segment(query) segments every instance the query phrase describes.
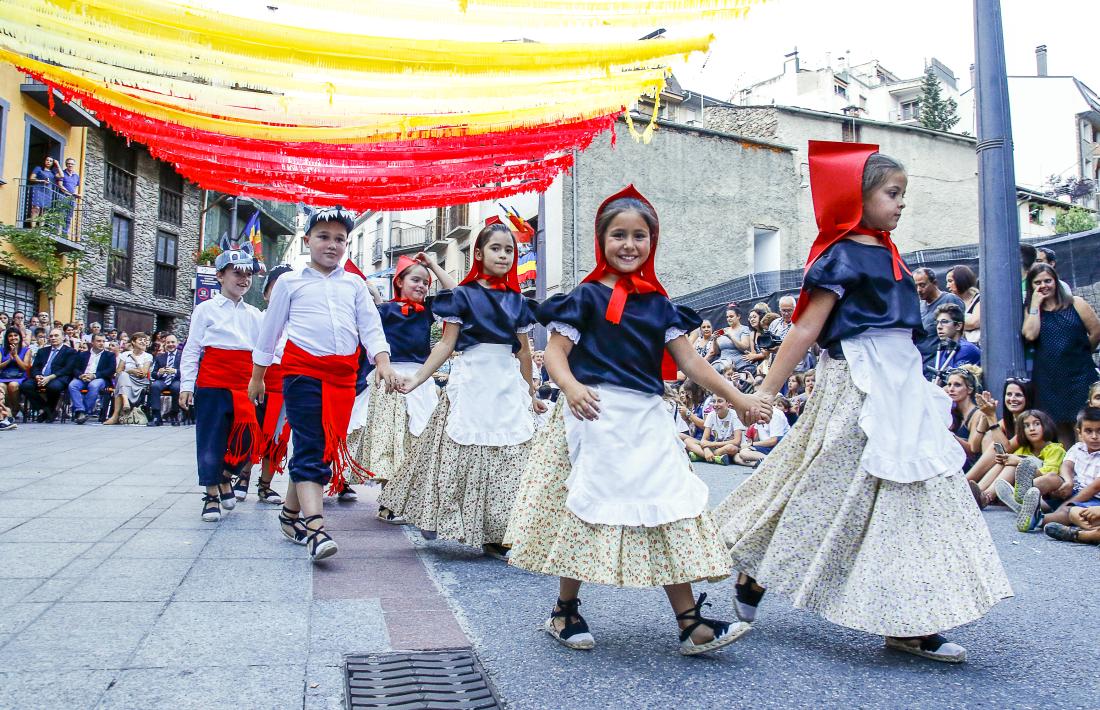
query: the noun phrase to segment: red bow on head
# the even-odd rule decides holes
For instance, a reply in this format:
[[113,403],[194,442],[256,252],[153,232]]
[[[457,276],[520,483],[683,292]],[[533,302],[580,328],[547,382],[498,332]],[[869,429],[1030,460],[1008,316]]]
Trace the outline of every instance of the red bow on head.
[[[810,141],[808,149],[811,192],[819,233],[810,250],[805,267],[806,272],[832,246],[850,234],[862,234],[877,237],[892,254],[894,280],[902,280],[902,270],[910,274],[888,232],[868,229],[860,225],[863,211],[863,175],[866,164],[871,155],[879,151],[879,145],[841,142]],[[809,301],[808,295],[803,287],[791,320],[796,321]]]
[[[492,276],[484,271],[482,262],[476,259],[472,260],[471,268],[466,276],[460,281],[460,285],[464,285],[479,279],[485,281],[490,289],[497,290],[509,290],[521,294],[518,275],[518,244],[514,233],[509,228],[508,231],[512,238],[514,250],[512,264],[508,273],[502,277]],[[504,224],[499,217],[493,216],[485,220],[485,227],[498,223]]]
[[[598,227],[600,216],[611,203],[621,198],[632,198],[638,200],[651,208],[656,215],[651,203],[631,184],[619,192],[607,198],[600,206],[596,214],[595,256],[597,265],[581,282],[585,283],[598,281],[607,274],[616,274],[618,278],[614,286],[605,315],[607,321],[619,324],[629,295],[634,293],[643,294],[657,292],[667,297],[667,292],[656,277],[654,264],[659,234],[659,224],[655,226],[650,236],[651,242],[651,250],[646,262],[637,270],[629,274],[624,274],[614,269],[608,264],[599,240]],[[677,374],[676,364],[665,349],[662,364],[662,379],[675,381]]]

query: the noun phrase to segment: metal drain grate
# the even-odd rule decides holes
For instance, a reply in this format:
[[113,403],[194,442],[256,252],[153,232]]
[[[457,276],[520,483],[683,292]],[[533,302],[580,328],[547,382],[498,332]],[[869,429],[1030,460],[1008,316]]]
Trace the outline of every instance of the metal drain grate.
[[470,649],[440,651],[383,653],[346,657],[346,695],[348,708],[397,708],[411,710],[492,710],[502,706],[479,661]]

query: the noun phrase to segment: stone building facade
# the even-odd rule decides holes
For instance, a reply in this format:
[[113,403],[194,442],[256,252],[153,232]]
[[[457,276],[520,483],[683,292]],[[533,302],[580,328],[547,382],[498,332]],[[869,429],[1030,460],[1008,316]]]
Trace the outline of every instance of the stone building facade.
[[76,313],[88,323],[95,322],[127,332],[167,330],[185,336],[193,306],[192,283],[195,271],[192,255],[198,249],[202,190],[182,178],[169,164],[154,159],[142,145],[129,143],[104,127],[88,133],[84,180],[85,225],[107,225],[112,231],[112,247],[89,272],[79,277]]
[[[624,123],[617,122],[615,146],[604,136],[577,157],[576,166],[562,179],[560,251],[548,243],[548,253],[561,255],[561,291],[568,291],[594,267],[594,219],[597,208],[605,198],[632,182],[654,205],[660,219],[660,243],[656,260],[657,272],[672,296],[690,293],[749,273],[773,271],[788,267],[784,246],[798,231],[800,186],[792,149],[782,143],[661,121],[650,145],[635,142]],[[548,231],[548,241],[556,236]]]

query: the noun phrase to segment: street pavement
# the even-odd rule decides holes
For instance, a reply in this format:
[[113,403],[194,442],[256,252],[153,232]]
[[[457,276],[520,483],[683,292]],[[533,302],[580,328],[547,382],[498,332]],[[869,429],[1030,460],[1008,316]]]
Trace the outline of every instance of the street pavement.
[[[102,427],[92,424],[24,425],[4,435],[0,479],[0,708],[343,708],[343,656],[392,650],[474,647],[506,705],[516,708],[769,708],[773,707],[964,708],[1100,708],[1099,550],[1015,532],[1011,514],[999,509],[985,514],[1017,595],[979,621],[950,634],[969,649],[970,662],[953,667],[883,650],[881,639],[835,627],[772,596],[765,598],[753,631],[725,653],[703,658],[679,657],[674,621],[661,590],[621,590],[593,585],[582,589],[583,610],[599,642],[592,653],[569,651],[545,636],[540,627],[556,596],[556,580],[513,569],[458,544],[423,541],[417,533],[375,521],[374,488],[361,487],[359,504],[326,504],[327,524],[341,546],[339,556],[316,568],[277,532],[277,509],[250,498],[218,524],[202,523],[194,471],[193,428]],[[698,465],[716,503],[746,477],[745,469]],[[732,617],[732,584],[699,585],[713,603],[709,616]]]

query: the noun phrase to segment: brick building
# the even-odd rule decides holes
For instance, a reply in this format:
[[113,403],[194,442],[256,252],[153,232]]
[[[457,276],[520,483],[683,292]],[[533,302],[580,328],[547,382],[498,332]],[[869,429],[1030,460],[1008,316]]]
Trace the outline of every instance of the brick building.
[[192,254],[198,248],[202,191],[176,173],[170,164],[154,159],[142,145],[128,142],[105,128],[88,132],[84,182],[85,226],[108,223],[111,228],[111,250],[87,273],[79,277],[76,312],[88,322],[99,322],[126,332],[167,330],[185,336],[193,304],[191,286],[195,271]]

